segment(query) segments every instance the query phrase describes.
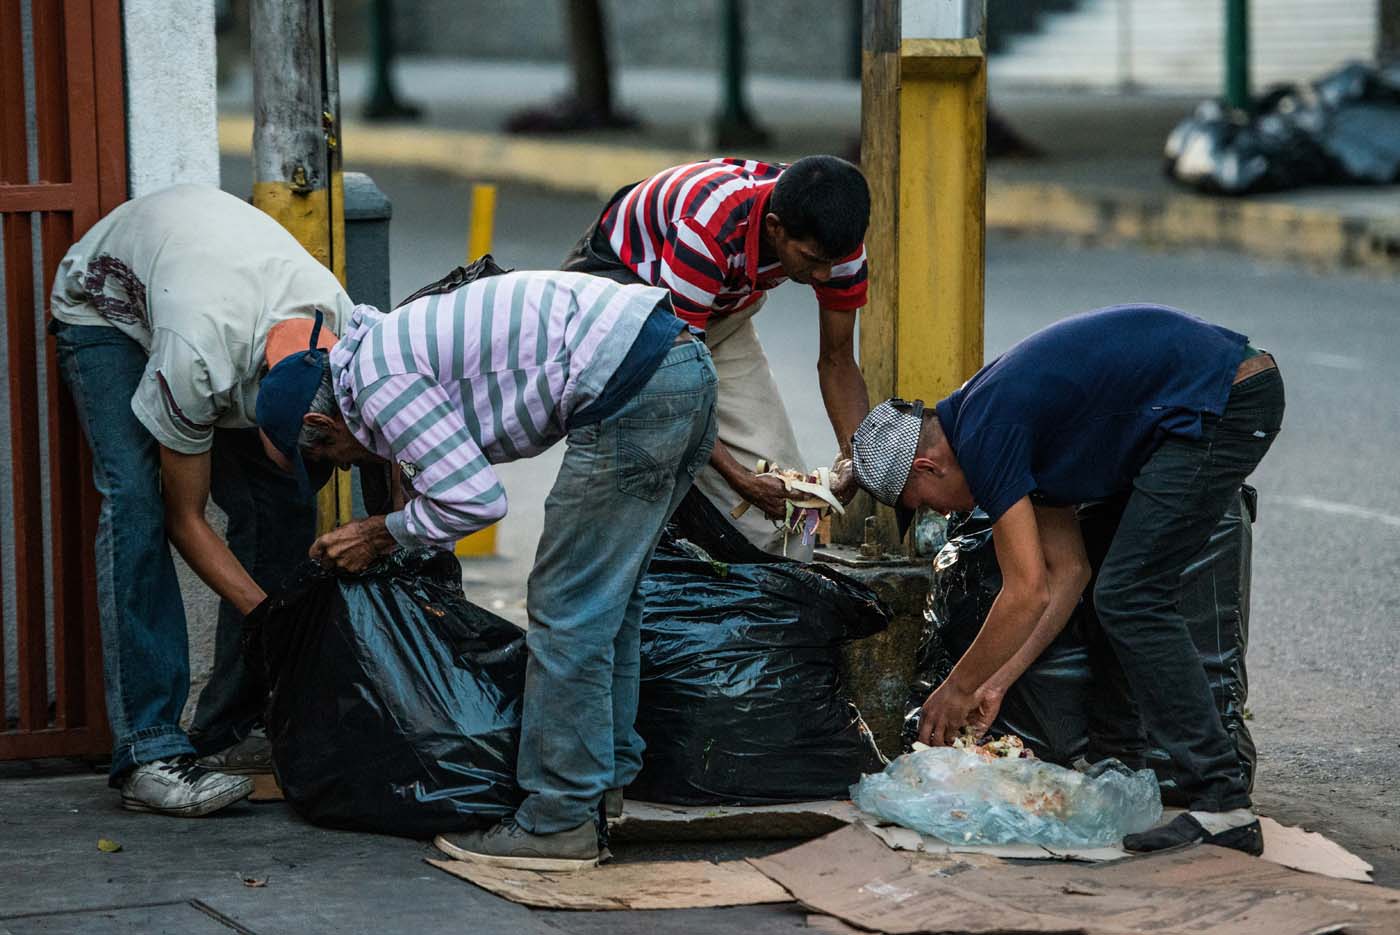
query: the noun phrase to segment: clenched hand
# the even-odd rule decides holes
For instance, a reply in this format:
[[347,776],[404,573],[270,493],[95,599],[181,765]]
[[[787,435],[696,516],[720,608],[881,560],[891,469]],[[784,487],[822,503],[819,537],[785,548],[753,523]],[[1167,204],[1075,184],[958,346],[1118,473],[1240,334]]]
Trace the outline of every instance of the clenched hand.
[[384,516],[376,516],[350,523],[322,535],[311,546],[309,554],[312,559],[333,570],[351,574],[356,574],[365,570],[378,558],[394,550],[396,543],[386,526]]

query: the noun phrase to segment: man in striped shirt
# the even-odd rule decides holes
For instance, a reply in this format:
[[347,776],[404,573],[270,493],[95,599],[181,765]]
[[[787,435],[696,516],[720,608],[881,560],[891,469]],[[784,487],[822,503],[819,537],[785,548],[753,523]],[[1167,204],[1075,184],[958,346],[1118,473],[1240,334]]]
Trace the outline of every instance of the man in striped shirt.
[[715,436],[716,379],[706,348],[676,319],[666,290],[564,271],[498,274],[416,298],[387,315],[360,305],[331,353],[307,351],[276,365],[264,380],[257,410],[269,457],[300,476],[304,459],[339,464],[397,462],[411,496],[402,510],[347,525],[317,539],[310,554],[331,567],[356,573],[399,545],[450,548],[455,541],[504,517],[507,497],[491,465],[538,454],[567,435],[568,449],[545,507],[545,524],[527,594],[530,651],[517,778],[527,795],[515,817],[486,832],[450,836],[453,856],[538,869],[576,869],[599,861],[597,810],[605,796],[616,797],[640,770],[643,743],[634,731],[640,668],[641,577],[666,521],[707,459]]
[[[620,282],[641,282],[670,289],[677,314],[705,334],[720,379],[719,436],[709,466],[697,479],[697,486],[725,512],[740,499],[756,504],[770,520],[785,516],[785,490],[774,478],[757,476],[752,469],[759,458],[791,468],[806,469],[793,430],[750,317],[761,308],[766,292],[790,279],[813,287],[819,309],[818,383],[843,458],[849,458],[849,439],[869,409],[868,391],[854,354],[855,313],[865,305],[867,272],[863,240],[869,217],[869,190],[857,167],[833,156],[808,156],[788,166],[725,158],[674,167],[618,192],[565,261],[563,268],[606,276]],[[785,538],[753,510],[737,523],[748,538],[761,547],[777,552]],[[790,543],[788,556],[809,560],[812,545]],[[847,502],[857,490],[847,471],[838,495]]]

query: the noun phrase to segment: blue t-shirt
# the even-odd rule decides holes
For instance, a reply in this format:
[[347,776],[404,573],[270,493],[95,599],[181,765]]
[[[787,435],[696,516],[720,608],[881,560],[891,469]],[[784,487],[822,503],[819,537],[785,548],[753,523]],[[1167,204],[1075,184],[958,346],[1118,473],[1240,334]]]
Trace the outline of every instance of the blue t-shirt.
[[1247,337],[1165,306],[1125,304],[1066,318],[1028,337],[981,370],[935,408],[977,504],[995,520],[1023,497],[1035,492],[1044,502],[1064,506],[1102,498],[1125,491],[1165,435],[1200,438],[1203,413],[1221,415],[1247,342]]

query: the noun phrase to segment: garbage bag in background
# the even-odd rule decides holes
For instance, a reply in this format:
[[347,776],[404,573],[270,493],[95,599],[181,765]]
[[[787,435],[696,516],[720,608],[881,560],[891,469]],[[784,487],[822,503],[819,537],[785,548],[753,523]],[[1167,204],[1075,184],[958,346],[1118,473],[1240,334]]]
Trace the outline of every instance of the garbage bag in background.
[[864,811],[952,844],[1037,844],[1055,847],[1086,847],[1118,844],[1125,835],[1148,830],[1163,814],[1155,776],[1150,770],[1132,771],[1116,761],[1107,761],[1084,773],[1034,759],[1016,758],[987,759],[972,751],[948,747],[924,748],[898,757],[882,773],[866,776],[850,790],[853,802]]
[[[1094,582],[1126,503],[1126,498],[1082,506],[1079,515],[1087,555],[1095,576],[1065,629],[1006,695],[991,734],[1016,733],[1042,759],[1066,766],[1082,756],[1092,762],[1111,757],[1155,769],[1167,804],[1180,803],[1180,779],[1167,754],[1151,741],[1142,725],[1127,681],[1102,633],[1092,602]],[[1248,689],[1246,664],[1253,521],[1257,512],[1257,492],[1247,484],[1183,576],[1181,608],[1204,668],[1224,724],[1234,742],[1251,789],[1257,756],[1246,718]],[[917,735],[919,707],[971,644],[1002,584],[986,515],[979,512],[962,515],[949,526],[949,541],[935,560],[924,635],[903,736],[907,747]]]
[[1383,70],[1352,63],[1311,84],[1275,88],[1255,102],[1251,111],[1234,110],[1218,100],[1207,100],[1171,131],[1165,144],[1166,175],[1190,187],[1210,193],[1240,195],[1329,183],[1387,184],[1400,180],[1400,68]]
[[641,631],[641,690],[636,728],[646,744],[642,771],[628,794],[643,800],[688,805],[763,804],[845,797],[852,782],[885,764],[870,732],[844,692],[840,675],[841,645],[886,629],[891,611],[869,589],[825,567],[788,561],[731,562],[668,534],[658,548],[642,584],[645,603]]
[[460,563],[449,552],[405,549],[360,576],[338,577],[309,563],[291,587],[259,608],[248,620],[248,648],[264,660],[271,693],[266,722],[276,774],[287,801],[306,819],[319,825],[419,837],[492,823],[512,813],[522,797],[515,784],[515,766],[527,654],[522,630],[467,601],[462,591]]

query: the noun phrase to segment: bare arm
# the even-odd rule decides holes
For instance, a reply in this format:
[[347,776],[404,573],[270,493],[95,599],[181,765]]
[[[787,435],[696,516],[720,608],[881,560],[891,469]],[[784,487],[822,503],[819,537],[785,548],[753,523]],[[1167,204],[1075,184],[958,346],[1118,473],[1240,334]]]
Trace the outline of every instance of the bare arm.
[[1057,508],[1035,507],[1035,516],[1048,577],[1049,603],[1030,636],[1016,653],[986,683],[994,690],[1003,693],[1025,672],[1062,631],[1088,583],[1090,571],[1079,526],[1073,507]]
[[[721,441],[716,440],[709,463],[735,492],[738,497],[760,508],[771,519],[781,519],[785,517],[787,492],[782,482],[772,477],[757,476],[752,469],[741,464]],[[787,467],[802,468],[798,466],[781,465]]]
[[1023,497],[994,523],[993,535],[997,558],[1002,572],[1003,586],[975,640],[942,685],[930,695],[924,705],[919,738],[924,743],[949,744],[971,720],[980,702],[979,691],[994,674],[998,673],[1027,642],[1050,604],[1048,576],[1037,524],[1036,512],[1028,497]]
[[822,308],[819,313],[820,344],[817,368],[820,388],[826,410],[843,457],[849,457],[851,436],[870,410],[868,387],[855,358],[854,336],[857,311],[838,311]]
[[208,586],[242,613],[247,614],[265,599],[266,594],[253,580],[222,539],[209,527],[205,514],[210,488],[211,457],[209,452],[187,456],[161,445],[160,456],[167,537],[189,565]]

